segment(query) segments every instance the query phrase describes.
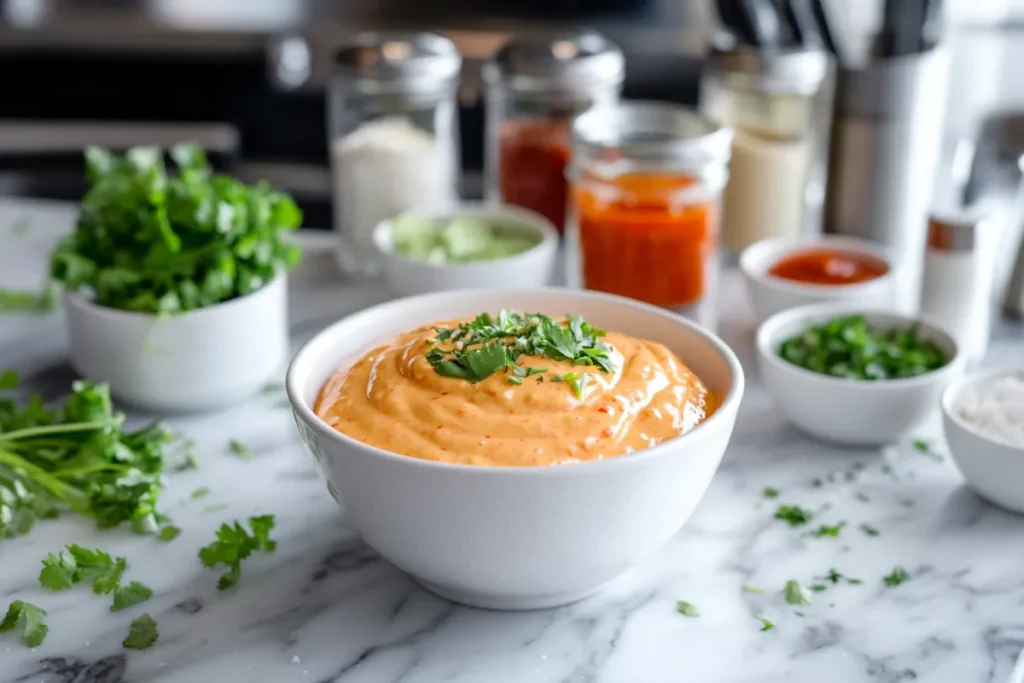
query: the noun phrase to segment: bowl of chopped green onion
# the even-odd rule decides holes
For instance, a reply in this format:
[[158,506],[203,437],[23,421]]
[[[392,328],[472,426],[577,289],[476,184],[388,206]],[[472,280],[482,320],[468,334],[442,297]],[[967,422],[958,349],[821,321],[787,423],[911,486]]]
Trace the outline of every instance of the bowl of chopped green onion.
[[518,207],[467,202],[450,211],[442,213],[409,212],[384,221],[375,228],[374,239],[388,286],[399,295],[413,295],[437,291],[464,289],[508,289],[547,286],[551,280],[558,244],[558,234],[551,222],[536,213]]
[[946,385],[962,371],[963,359],[952,336],[935,322],[888,311],[858,309],[854,304],[846,302],[797,307],[772,315],[758,328],[756,344],[761,379],[777,406],[797,428],[816,438],[845,445],[874,446],[895,442],[938,409],[940,397]]

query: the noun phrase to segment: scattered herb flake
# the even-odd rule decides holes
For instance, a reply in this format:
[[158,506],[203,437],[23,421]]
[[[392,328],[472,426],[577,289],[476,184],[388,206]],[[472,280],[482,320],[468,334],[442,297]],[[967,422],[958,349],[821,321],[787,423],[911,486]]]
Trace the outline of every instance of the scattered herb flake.
[[147,613],[135,619],[131,622],[129,635],[122,642],[123,647],[130,649],[146,649],[150,647],[157,641],[159,636],[156,621]]
[[248,447],[239,441],[232,439],[229,443],[229,450],[234,454],[244,459],[248,460],[252,458],[252,455]]
[[896,566],[889,575],[882,578],[887,587],[893,587],[898,586],[910,579],[909,573],[901,566]]
[[860,525],[860,528],[865,535],[874,537],[879,535],[880,533],[878,529],[870,525],[865,523]]
[[221,591],[236,585],[241,576],[241,563],[256,551],[271,552],[276,548],[276,542],[270,539],[269,535],[275,522],[273,514],[249,518],[251,534],[237,520],[232,524],[223,524],[217,532],[217,540],[199,551],[199,559],[205,567],[213,567],[219,564],[226,566],[229,570],[220,577],[217,587]]
[[759,594],[763,592],[763,589],[758,587],[747,585],[742,585],[742,591],[746,593],[753,594]]
[[153,595],[153,591],[147,586],[137,581],[132,581],[126,586],[117,590],[114,596],[113,604],[109,607],[111,612],[119,611],[148,600]]
[[199,499],[205,497],[211,493],[209,487],[203,486],[192,491],[190,495],[190,499],[194,500]]
[[4,618],[0,623],[0,632],[12,631],[20,626],[22,631],[21,635],[23,643],[27,646],[33,648],[38,647],[48,634],[48,627],[45,622],[46,611],[35,605],[19,600],[14,600],[10,605]]
[[172,525],[162,527],[158,535],[159,540],[163,542],[169,542],[175,540],[181,533],[181,529]]
[[761,615],[757,615],[755,618],[761,622],[762,626],[760,631],[764,632],[774,629],[775,625],[772,621]]
[[222,511],[228,509],[229,505],[222,503],[218,504],[207,505],[204,509],[205,512],[215,512]]
[[774,499],[778,497],[780,492],[777,488],[771,487],[765,487],[762,492],[764,499]]
[[816,584],[809,585],[809,589],[814,592],[822,592],[827,590],[827,586],[823,584],[818,583]]
[[774,518],[785,522],[794,527],[803,525],[811,521],[813,517],[813,512],[807,509],[794,505],[781,505],[774,514]]
[[788,604],[793,605],[807,605],[811,604],[812,600],[810,591],[804,586],[796,580],[788,580],[785,586],[785,599]]
[[810,532],[810,535],[818,538],[827,537],[838,537],[841,531],[846,524],[846,522],[839,522],[838,524],[832,525],[821,524],[818,528]]
[[681,600],[676,603],[677,612],[689,618],[695,618],[699,617],[699,609],[694,604]]
[[847,577],[834,568],[831,568],[826,575],[821,577],[815,577],[821,580],[829,582],[834,585],[844,582],[848,584],[858,585],[863,582],[859,579]]

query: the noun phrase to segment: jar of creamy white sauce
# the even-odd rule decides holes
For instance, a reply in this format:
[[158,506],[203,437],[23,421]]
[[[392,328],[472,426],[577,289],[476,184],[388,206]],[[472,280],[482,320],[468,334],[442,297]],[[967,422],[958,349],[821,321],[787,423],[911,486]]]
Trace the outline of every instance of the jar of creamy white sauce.
[[823,197],[828,113],[831,92],[826,87],[829,62],[825,52],[800,48],[770,51],[721,43],[716,44],[701,82],[700,104],[701,112],[720,125],[731,127],[734,131],[729,169],[729,180],[722,197],[721,247],[734,255],[761,239],[777,237],[798,237],[811,230],[817,221],[809,211],[816,197]]
[[327,120],[333,190],[334,227],[339,237],[339,264],[352,275],[373,275],[378,269],[373,237],[374,228],[382,221],[409,210],[439,211],[453,207],[457,200],[458,170],[457,88],[462,59],[451,40],[429,33],[389,34],[370,32],[356,35],[335,52],[334,69],[329,86]]

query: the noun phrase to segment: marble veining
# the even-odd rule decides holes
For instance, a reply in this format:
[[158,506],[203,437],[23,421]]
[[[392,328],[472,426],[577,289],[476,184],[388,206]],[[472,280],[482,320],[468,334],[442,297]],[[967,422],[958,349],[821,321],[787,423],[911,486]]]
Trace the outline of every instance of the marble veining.
[[[98,532],[86,522],[69,518],[39,524],[28,537],[0,542],[0,608],[17,597],[48,609],[51,635],[34,651],[10,635],[0,636],[0,683],[210,683],[310,681],[320,683],[670,683],[682,682],[767,683],[784,681],[1006,683],[1024,643],[1024,519],[989,506],[963,486],[942,446],[937,416],[915,436],[933,442],[935,454],[920,453],[909,442],[881,449],[836,449],[808,440],[786,424],[757,383],[752,344],[753,324],[734,273],[723,278],[720,331],[741,356],[750,382],[733,439],[716,479],[691,520],[668,546],[593,598],[558,609],[525,613],[498,613],[456,606],[424,591],[353,536],[303,448],[281,390],[271,390],[228,412],[168,419],[170,425],[194,438],[201,468],[169,475],[163,505],[184,533],[169,545],[123,531]],[[71,541],[128,557],[129,576],[153,586],[156,595],[143,605],[114,614],[86,588],[49,594],[36,583],[41,558]],[[0,367],[15,367],[28,376],[31,388],[56,398],[74,376],[66,362],[60,315],[0,318]],[[0,287],[34,287],[44,273],[46,248],[71,219],[66,206],[0,205]],[[341,315],[384,297],[377,289],[347,287],[332,275],[330,256],[315,238],[306,264],[291,285],[295,345]],[[237,589],[218,593],[215,572],[202,568],[195,556],[221,522],[267,512],[277,514],[278,551],[249,560]],[[818,522],[847,524],[838,538],[814,538],[771,517],[779,503],[801,504],[818,512]],[[812,583],[833,568],[864,583],[831,585],[806,608],[788,606],[780,592],[789,578]],[[131,620],[146,610],[159,622],[160,641],[148,651],[126,651],[120,646]],[[987,363],[993,365],[1024,362],[1024,328],[999,327]],[[887,588],[881,579],[899,564],[913,576],[902,586]],[[228,451],[229,439],[241,439],[253,453],[244,461]],[[700,618],[686,618],[674,609],[681,598],[699,606]],[[16,236],[10,226],[24,214],[33,222]],[[775,622],[775,629],[762,633],[759,615]],[[777,500],[763,499],[766,485],[780,490]],[[189,494],[204,485],[210,495],[193,501]],[[879,529],[878,537],[863,533],[861,523]]]

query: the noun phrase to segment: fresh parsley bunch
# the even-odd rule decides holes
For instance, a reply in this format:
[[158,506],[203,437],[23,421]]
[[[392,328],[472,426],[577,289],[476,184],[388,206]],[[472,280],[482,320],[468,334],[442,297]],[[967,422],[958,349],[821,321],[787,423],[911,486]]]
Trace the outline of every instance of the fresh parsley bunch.
[[76,381],[63,405],[54,409],[47,409],[41,396],[35,394],[23,407],[2,394],[16,388],[18,378],[14,372],[0,373],[0,539],[28,533],[36,519],[56,517],[64,508],[92,518],[102,527],[114,527],[129,521],[139,533],[154,531],[166,521],[156,510],[166,445],[174,439],[158,422],[131,433],[122,429],[124,415],[114,412],[106,385],[95,385],[87,381]]
[[299,260],[300,248],[283,240],[283,234],[300,226],[302,214],[290,197],[263,184],[248,185],[228,175],[213,174],[203,151],[193,143],[181,143],[168,152],[179,170],[175,177],[168,173],[162,148],[137,146],[121,156],[92,146],[85,153],[89,189],[83,198],[76,230],[60,242],[51,256],[51,276],[70,290],[88,288],[101,306],[141,312],[170,314],[198,309],[255,292]]

